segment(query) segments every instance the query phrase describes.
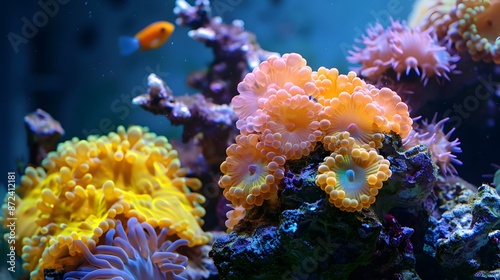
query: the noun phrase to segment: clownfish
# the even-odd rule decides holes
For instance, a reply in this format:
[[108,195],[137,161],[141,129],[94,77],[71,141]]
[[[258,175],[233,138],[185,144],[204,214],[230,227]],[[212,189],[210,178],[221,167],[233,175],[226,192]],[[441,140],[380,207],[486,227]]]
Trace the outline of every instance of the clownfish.
[[164,44],[173,32],[175,28],[173,24],[169,22],[163,21],[159,21],[151,24],[146,27],[137,33],[134,37],[128,36],[121,36],[119,39],[119,44],[120,50],[122,55],[129,55],[133,53],[138,50],[144,51],[160,47],[163,43]]

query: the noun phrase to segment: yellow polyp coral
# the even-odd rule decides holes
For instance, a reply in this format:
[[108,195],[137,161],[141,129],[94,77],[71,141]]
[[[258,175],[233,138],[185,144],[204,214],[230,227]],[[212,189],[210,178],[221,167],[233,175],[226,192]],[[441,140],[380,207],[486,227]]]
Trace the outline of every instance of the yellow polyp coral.
[[353,93],[357,87],[366,87],[366,83],[358,77],[354,71],[350,71],[347,75],[339,74],[339,71],[335,68],[328,69],[324,67],[320,67],[318,70],[312,73],[312,77],[315,83],[319,90],[318,96],[312,96],[317,99],[320,104],[324,105],[328,105],[329,101],[334,98],[337,98],[342,92]]
[[21,181],[19,192],[21,199],[17,208],[20,227],[24,228],[17,238],[16,244],[23,244],[22,257],[25,262],[23,267],[31,271],[32,279],[43,278],[43,270],[49,268],[59,270],[72,268],[81,258],[81,253],[73,244],[73,240],[80,240],[91,249],[95,247],[100,237],[110,229],[115,227],[116,221],[136,217],[139,222],[146,222],[154,227],[168,228],[170,235],[174,234],[189,241],[189,246],[199,245],[207,242],[210,236],[200,228],[205,210],[199,205],[205,201],[204,196],[190,191],[201,187],[201,182],[197,179],[185,177],[187,170],[181,167],[177,154],[165,137],[157,136],[138,126],[131,126],[128,130],[120,126],[116,133],[112,132],[107,136],[91,136],[86,140],[73,139],[60,144],[55,152],[50,152],[42,164],[45,169],[28,167]]
[[360,91],[357,91],[352,94],[345,92],[340,93],[339,97],[330,100],[330,106],[325,106],[322,113],[324,119],[329,121],[330,125],[326,130],[326,135],[323,139],[323,143],[326,144],[330,142],[330,137],[335,136],[336,133],[341,133],[345,131],[349,132],[350,136],[354,138],[357,144],[362,145],[367,145],[373,147],[379,147],[380,143],[374,143],[374,135],[381,132],[381,128],[385,120],[382,116],[383,112],[373,101],[371,96]]
[[223,195],[236,206],[242,206],[248,209],[255,205],[259,206],[262,205],[264,200],[276,198],[278,189],[278,184],[284,176],[283,165],[286,159],[277,152],[271,152],[273,148],[264,144],[258,145],[260,140],[258,134],[252,134],[248,136],[239,135],[236,139],[236,143],[229,146],[226,151],[227,155],[227,159],[222,163],[220,168],[223,174],[219,181],[219,186],[224,188]]
[[329,195],[329,201],[337,207],[343,210],[350,212],[367,208],[376,201],[375,197],[383,184],[392,174],[389,161],[385,159],[374,150],[367,150],[354,144],[354,141],[346,141],[343,145],[329,156],[324,158],[324,162],[318,167],[318,174],[316,178],[316,184]]
[[500,40],[497,39],[500,33],[500,21],[498,15],[500,12],[500,1],[496,0],[458,0],[450,13],[451,21],[449,26],[448,35],[454,43],[458,51],[467,51],[475,61],[481,60],[487,62],[492,61],[497,64],[500,64]]

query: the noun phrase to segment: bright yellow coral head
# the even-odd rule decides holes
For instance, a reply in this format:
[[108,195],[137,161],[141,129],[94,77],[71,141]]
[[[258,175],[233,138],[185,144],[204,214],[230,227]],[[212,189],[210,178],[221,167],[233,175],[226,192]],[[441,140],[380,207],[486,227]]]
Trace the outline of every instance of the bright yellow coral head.
[[374,202],[379,189],[383,187],[383,182],[387,180],[392,174],[389,161],[385,159],[373,149],[367,150],[358,146],[352,141],[346,141],[344,145],[338,149],[329,156],[324,158],[324,162],[318,167],[318,174],[316,178],[316,184],[329,195],[329,201],[337,207],[343,210],[351,212],[364,208],[368,208]]
[[197,179],[185,177],[187,171],[181,167],[176,152],[165,137],[157,136],[138,126],[132,126],[127,130],[122,127],[106,136],[90,136],[87,141],[75,139],[60,144],[55,152],[49,154],[42,164],[45,169],[28,167],[20,189],[21,201],[17,212],[21,226],[27,230],[19,233],[17,245],[24,237],[23,258],[25,262],[24,267],[32,272],[32,278],[43,277],[43,270],[47,268],[64,269],[76,264],[81,257],[73,245],[73,240],[81,240],[92,249],[104,233],[114,227],[116,219],[125,220],[134,216],[141,222],[147,222],[154,227],[167,228],[179,237],[188,240],[190,246],[207,243],[209,237],[200,227],[205,210],[199,205],[206,200],[201,194],[192,193],[190,189],[199,189],[202,183]]

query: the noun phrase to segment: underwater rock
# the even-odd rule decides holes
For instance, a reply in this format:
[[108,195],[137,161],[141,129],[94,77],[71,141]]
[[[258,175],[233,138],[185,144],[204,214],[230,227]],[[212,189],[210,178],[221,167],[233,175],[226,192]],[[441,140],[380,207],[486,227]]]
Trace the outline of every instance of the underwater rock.
[[351,279],[420,279],[415,270],[415,265],[416,261],[413,252],[413,247],[410,238],[415,231],[410,228],[401,226],[393,215],[387,214],[384,218],[384,227],[380,234],[375,250],[372,263],[368,266],[359,268],[351,275]]
[[281,224],[266,224],[259,226],[252,232],[233,232],[217,239],[210,254],[214,260],[222,279],[244,279],[249,275],[255,278],[282,279],[346,279],[355,267],[369,263],[373,248],[382,227],[372,211],[363,211],[352,214],[340,210],[329,204],[327,200],[323,199],[313,203],[306,203],[298,209],[286,210],[281,214]]
[[[281,185],[282,190],[277,200],[264,201],[262,206],[249,209],[245,217],[235,226],[230,234],[219,237],[215,242],[210,255],[214,260],[222,279],[242,279],[251,274],[254,278],[307,279],[345,279],[362,275],[384,275],[391,272],[395,278],[412,279],[420,279],[415,270],[415,259],[413,255],[413,247],[409,239],[414,231],[410,228],[401,226],[393,216],[382,214],[396,206],[414,208],[420,207],[431,192],[436,180],[436,171],[428,152],[422,145],[404,152],[401,147],[401,141],[387,135],[380,153],[391,161],[392,177],[385,183],[372,207],[351,213],[341,210],[330,203],[327,196],[315,183],[318,166],[329,153],[319,146],[309,156],[296,160],[287,161],[285,177]],[[385,215],[384,227],[381,221]]]
[[386,135],[383,146],[380,152],[391,164],[392,175],[379,192],[376,205],[379,216],[383,216],[391,209],[395,207],[412,208],[410,209],[419,208],[432,192],[437,179],[437,171],[436,167],[433,163],[427,147],[423,145],[418,145],[405,151],[400,148],[401,143],[400,138],[392,135]]
[[441,218],[429,217],[430,226],[425,237],[424,251],[435,259],[449,275],[454,275],[469,279],[477,278],[482,279],[498,274],[498,264],[500,251],[498,247],[498,228],[500,224],[500,197],[494,188],[487,185],[483,185],[478,188],[478,193],[471,196],[469,202],[457,204],[442,214]]

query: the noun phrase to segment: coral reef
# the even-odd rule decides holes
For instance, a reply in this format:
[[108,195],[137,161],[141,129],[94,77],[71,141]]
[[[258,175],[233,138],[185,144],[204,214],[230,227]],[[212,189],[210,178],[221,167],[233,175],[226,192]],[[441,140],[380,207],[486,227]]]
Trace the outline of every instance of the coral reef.
[[[492,186],[484,184],[477,187],[458,177],[488,157],[498,158],[497,148],[475,155],[473,160],[461,158],[468,150],[463,143],[475,148],[494,135],[479,133],[470,126],[493,127],[498,116],[499,89],[495,81],[500,79],[499,22],[496,18],[500,2],[496,0],[418,0],[409,22],[391,19],[388,26],[377,23],[367,29],[346,58],[354,67],[344,75],[336,68],[311,68],[299,53],[280,54],[263,50],[240,19],[225,25],[220,17],[212,16],[209,0],[197,0],[193,6],[184,0],[177,0],[174,11],[176,24],[187,29],[187,35],[212,49],[214,58],[206,69],[192,73],[186,83],[198,92],[191,95],[178,95],[156,74],[149,74],[147,92],[133,98],[132,103],[156,115],[162,114],[174,125],[183,126],[182,143],[172,142],[139,126],[119,127],[116,132],[81,140],[74,138],[55,146],[64,131],[57,121],[40,109],[25,118],[30,156],[15,197],[17,224],[16,249],[32,279],[140,278],[163,279],[422,279],[500,279],[500,170],[492,176]],[[6,202],[0,221],[6,228],[9,206]],[[471,134],[472,139],[463,140],[463,133]],[[207,212],[210,220],[207,224],[202,219]],[[485,111],[472,117],[471,111]]]
[[[318,143],[323,142],[325,148],[332,152],[318,168],[316,184],[329,194],[331,203],[347,212],[369,207],[374,202],[379,190],[392,173],[389,169],[389,162],[376,152],[384,138],[383,133],[395,133],[404,138],[410,132],[412,120],[409,116],[408,108],[394,91],[387,88],[379,89],[361,82],[353,72],[339,76],[338,70],[321,68],[314,74],[300,54],[292,53],[277,57],[272,57],[263,62],[244,78],[238,87],[241,95],[234,97],[232,103],[239,118],[236,124],[241,134],[236,137],[236,142],[227,149],[227,159],[221,165],[222,176],[218,184],[224,189],[224,195],[233,205],[248,208],[262,205],[264,200],[276,200],[277,186],[283,177],[283,164],[287,161],[300,159],[309,155],[316,147]],[[343,84],[347,78],[347,85]]]
[[[219,183],[232,206],[245,208],[244,216],[234,210],[227,215],[231,232],[215,241],[211,255],[223,279],[240,279],[251,272],[256,278],[282,276],[288,279],[300,279],[348,278],[357,275],[368,275],[383,258],[400,258],[395,264],[387,264],[386,272],[417,278],[412,246],[409,239],[414,230],[399,225],[393,216],[386,216],[387,229],[383,234],[380,218],[393,208],[412,205],[416,208],[423,208],[424,202],[431,193],[436,181],[437,173],[427,147],[418,144],[404,152],[401,137],[409,135],[412,124],[408,109],[396,93],[387,88],[378,89],[359,80],[353,72],[341,76],[336,69],[321,68],[316,72],[311,71],[301,56],[292,53],[270,58],[250,72],[238,88],[244,97],[234,97],[239,118],[236,124],[241,134],[236,137],[236,143],[228,148],[226,161],[221,165],[222,176]],[[300,142],[300,138],[287,136],[297,131],[308,136],[308,142]],[[301,114],[301,105],[310,103],[318,108]],[[255,271],[266,263],[274,263],[273,267],[265,271]],[[274,169],[285,173],[277,183]],[[322,255],[303,255],[307,252],[318,252]],[[268,131],[281,125],[287,129]],[[269,181],[280,186],[270,188]],[[328,247],[321,243],[328,239]],[[279,118],[270,118],[278,112]],[[302,148],[308,151],[297,153]]]

